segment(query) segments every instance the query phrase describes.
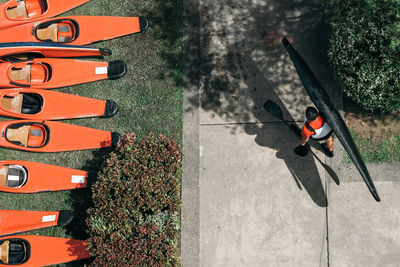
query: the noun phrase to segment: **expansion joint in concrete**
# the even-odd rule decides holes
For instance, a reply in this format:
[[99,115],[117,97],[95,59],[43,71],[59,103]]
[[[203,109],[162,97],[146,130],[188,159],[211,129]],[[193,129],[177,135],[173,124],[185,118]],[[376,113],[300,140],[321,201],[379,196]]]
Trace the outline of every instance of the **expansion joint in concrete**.
[[[255,122],[233,122],[215,123],[200,123],[200,126],[215,126],[228,125],[226,126],[235,125],[249,125],[266,124],[278,124],[283,123],[280,121],[259,121]],[[293,123],[304,122],[302,121],[286,121],[285,122],[289,123]]]
[[328,179],[330,179],[332,178],[328,176],[330,175],[325,171],[325,193],[327,200],[327,205],[325,208],[325,213],[326,219],[325,217],[326,229],[326,259],[327,267],[331,266],[330,265],[330,251],[329,232],[329,190],[329,184]]

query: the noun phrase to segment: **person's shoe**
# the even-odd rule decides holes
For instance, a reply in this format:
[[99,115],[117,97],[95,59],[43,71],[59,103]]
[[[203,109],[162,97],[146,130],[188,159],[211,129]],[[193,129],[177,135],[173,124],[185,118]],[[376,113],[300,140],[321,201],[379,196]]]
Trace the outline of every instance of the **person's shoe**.
[[328,148],[326,143],[325,143],[321,144],[321,145],[326,155],[327,156],[331,158],[335,155],[334,154],[332,150],[331,152]]
[[303,145],[299,145],[293,150],[295,154],[303,157],[307,156],[307,155],[309,152],[309,147],[307,145],[301,146]]

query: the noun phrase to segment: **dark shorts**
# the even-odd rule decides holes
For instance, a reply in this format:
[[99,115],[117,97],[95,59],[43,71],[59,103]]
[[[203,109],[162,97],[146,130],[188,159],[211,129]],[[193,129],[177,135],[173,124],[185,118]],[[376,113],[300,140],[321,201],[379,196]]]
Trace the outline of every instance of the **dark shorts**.
[[312,136],[310,136],[310,138],[316,141],[322,141],[327,139],[332,136],[333,132],[332,129],[326,136],[318,138],[312,138]]

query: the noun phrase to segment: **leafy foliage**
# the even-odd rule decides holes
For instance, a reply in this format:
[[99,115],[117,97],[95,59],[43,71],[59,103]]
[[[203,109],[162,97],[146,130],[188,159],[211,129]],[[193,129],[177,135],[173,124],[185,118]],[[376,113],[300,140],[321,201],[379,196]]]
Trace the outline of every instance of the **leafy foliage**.
[[88,241],[91,253],[94,258],[93,265],[98,266],[179,266],[179,255],[178,242],[180,225],[179,221],[180,203],[181,151],[175,141],[162,135],[156,137],[152,134],[147,135],[145,139],[135,142],[135,134],[128,134],[123,137],[116,150],[109,155],[98,175],[98,180],[92,189],[94,206],[88,210],[89,216],[87,221],[90,237]]
[[325,2],[325,12],[332,27],[332,33],[330,41],[329,58],[336,75],[342,86],[343,92],[350,98],[367,110],[387,112],[400,111],[400,65],[399,61],[400,49],[400,0],[331,0]]

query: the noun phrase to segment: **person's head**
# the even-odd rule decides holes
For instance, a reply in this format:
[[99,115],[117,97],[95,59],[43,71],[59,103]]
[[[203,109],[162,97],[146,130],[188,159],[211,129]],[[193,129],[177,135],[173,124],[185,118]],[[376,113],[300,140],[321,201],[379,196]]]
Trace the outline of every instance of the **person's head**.
[[306,116],[307,120],[313,121],[313,120],[317,119],[318,115],[318,112],[316,108],[309,106],[311,107],[307,107],[306,112]]

